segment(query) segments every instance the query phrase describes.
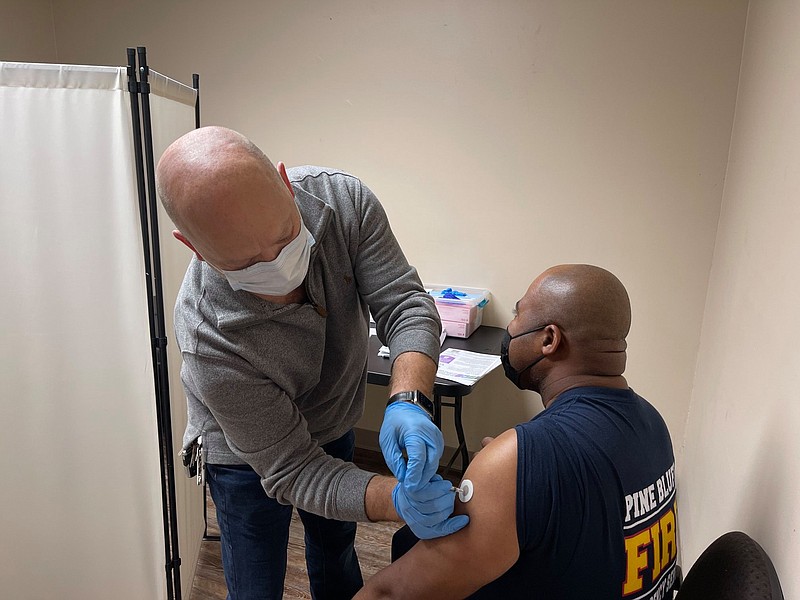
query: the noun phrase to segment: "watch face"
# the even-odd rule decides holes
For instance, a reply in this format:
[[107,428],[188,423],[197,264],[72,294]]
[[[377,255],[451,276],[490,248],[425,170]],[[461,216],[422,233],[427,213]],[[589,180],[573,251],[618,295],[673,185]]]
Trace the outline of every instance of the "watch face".
[[406,402],[415,404],[424,410],[433,420],[434,416],[434,405],[423,393],[418,390],[413,391],[407,391],[396,393],[391,397],[386,405],[396,402]]
[[433,415],[434,409],[433,403],[421,392],[417,390],[413,394],[414,402],[421,406],[427,412],[431,415]]

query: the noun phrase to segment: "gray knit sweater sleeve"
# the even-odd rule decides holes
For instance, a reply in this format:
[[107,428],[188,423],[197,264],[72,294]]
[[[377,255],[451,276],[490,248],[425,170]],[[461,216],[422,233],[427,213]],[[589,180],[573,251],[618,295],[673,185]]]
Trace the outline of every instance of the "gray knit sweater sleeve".
[[262,475],[262,485],[268,495],[283,504],[290,504],[328,518],[346,521],[368,521],[364,501],[367,484],[374,475],[358,468],[353,464],[327,455],[316,442],[312,441],[305,419],[294,402],[275,383],[255,372],[246,362],[231,354],[225,357],[184,352],[183,382],[188,395],[201,390],[207,406],[225,433],[225,441],[235,455],[255,468]]
[[428,355],[435,363],[439,360],[441,323],[431,296],[425,292],[417,272],[407,261],[389,225],[388,219],[382,206],[369,188],[359,181],[353,197],[360,224],[356,257],[354,268],[360,292],[367,302],[376,323],[377,335],[390,349],[392,363],[400,354],[409,351],[421,352]]

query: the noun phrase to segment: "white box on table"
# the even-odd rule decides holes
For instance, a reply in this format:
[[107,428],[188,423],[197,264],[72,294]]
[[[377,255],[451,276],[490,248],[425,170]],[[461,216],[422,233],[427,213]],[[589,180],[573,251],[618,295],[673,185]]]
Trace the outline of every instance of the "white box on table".
[[482,311],[478,311],[478,319],[468,323],[442,320],[442,326],[444,331],[446,331],[448,336],[460,338],[467,338],[480,326]]
[[[481,324],[483,309],[492,296],[489,290],[480,288],[460,287],[453,287],[434,285],[427,289],[433,297],[444,328],[449,336],[463,338],[469,337]],[[460,293],[458,294],[442,293],[449,289]]]

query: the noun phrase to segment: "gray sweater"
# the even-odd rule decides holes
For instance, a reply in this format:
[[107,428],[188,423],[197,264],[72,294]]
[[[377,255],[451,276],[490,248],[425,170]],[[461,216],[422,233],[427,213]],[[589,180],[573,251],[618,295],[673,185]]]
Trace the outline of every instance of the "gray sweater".
[[203,261],[191,260],[175,306],[175,329],[183,360],[181,375],[187,399],[188,423],[183,442],[185,448],[202,434],[205,460],[213,464],[249,464],[261,475],[263,488],[271,498],[326,517],[350,521],[367,521],[364,502],[366,487],[372,474],[324,453],[320,446],[338,438],[351,429],[363,413],[367,368],[368,308],[376,320],[378,337],[390,347],[392,360],[405,351],[418,351],[438,360],[440,322],[432,300],[424,291],[415,269],[409,265],[390,228],[386,215],[374,194],[354,176],[330,169],[303,167],[288,170],[303,220],[315,239],[305,284],[309,301],[303,304],[275,305],[245,291],[233,291],[225,279]]

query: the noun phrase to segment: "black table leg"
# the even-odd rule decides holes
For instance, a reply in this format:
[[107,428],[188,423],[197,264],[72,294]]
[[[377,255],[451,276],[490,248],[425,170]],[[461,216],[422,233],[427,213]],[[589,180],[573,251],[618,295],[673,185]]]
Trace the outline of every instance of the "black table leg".
[[434,391],[434,423],[441,431],[441,417],[442,403],[441,396],[438,392]]
[[469,455],[462,424],[462,395],[458,395],[454,397],[455,420],[455,426],[459,443],[459,448],[461,453],[462,465],[462,471],[465,471],[469,463]]

